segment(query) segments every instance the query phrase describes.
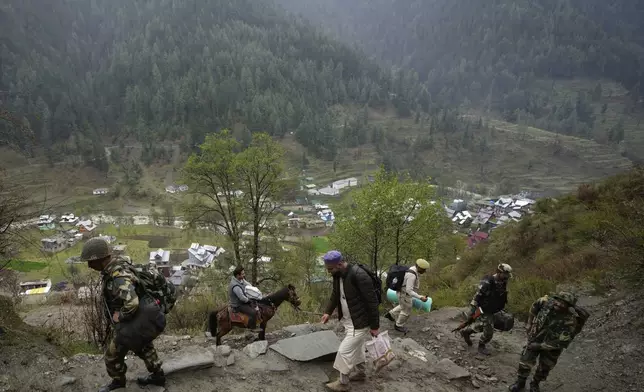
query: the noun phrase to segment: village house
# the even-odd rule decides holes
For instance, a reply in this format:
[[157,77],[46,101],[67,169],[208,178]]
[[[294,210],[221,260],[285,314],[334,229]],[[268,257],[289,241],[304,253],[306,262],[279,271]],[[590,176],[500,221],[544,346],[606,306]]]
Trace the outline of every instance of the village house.
[[484,232],[478,231],[475,232],[468,235],[468,247],[472,248],[473,247],[477,244],[488,239],[489,238],[489,234]]
[[320,195],[331,196],[335,196],[339,195],[339,188],[327,187],[323,187],[325,188],[320,188],[318,191]]
[[20,290],[20,295],[26,295],[45,294],[45,295],[49,293],[51,289],[52,283],[50,279],[45,280],[35,281],[19,282]]
[[38,220],[36,224],[38,228],[42,231],[55,229],[56,226],[54,222],[55,216],[53,215],[41,215]]
[[42,251],[48,253],[54,253],[59,252],[67,248],[68,244],[67,239],[59,236],[55,236],[57,237],[45,238],[41,239],[42,247]]
[[62,224],[74,224],[78,222],[79,220],[80,219],[73,214],[74,213],[68,213],[70,214],[65,214],[61,216],[61,218],[59,222]]
[[109,189],[107,188],[98,188],[93,190],[93,195],[104,195],[108,193],[109,191]]
[[84,220],[77,223],[76,226],[77,227],[79,232],[83,234],[83,238],[90,238],[94,236],[95,234],[96,225],[90,220]]
[[358,181],[356,178],[352,177],[350,178],[334,181],[331,185],[331,187],[335,189],[342,189],[348,187],[356,186],[358,185]]
[[177,192],[177,188],[173,185],[168,185],[170,186],[166,186],[165,189],[166,192],[169,193],[173,194]]
[[192,243],[188,251],[189,258],[182,263],[182,267],[186,269],[195,269],[211,267],[214,261],[217,257],[225,252],[224,248],[208,245],[201,246],[199,243]]
[[150,252],[149,261],[150,264],[154,264],[159,271],[166,277],[168,277],[171,275],[170,270],[170,251],[162,249],[158,249],[157,251]]
[[123,256],[125,253],[127,246],[128,245],[121,244],[117,244],[119,245],[114,245],[112,248],[112,252],[113,256]]
[[472,215],[467,211],[460,211],[462,212],[457,212],[452,219],[453,222],[457,223],[462,226],[468,224],[469,222],[470,224],[473,219]]

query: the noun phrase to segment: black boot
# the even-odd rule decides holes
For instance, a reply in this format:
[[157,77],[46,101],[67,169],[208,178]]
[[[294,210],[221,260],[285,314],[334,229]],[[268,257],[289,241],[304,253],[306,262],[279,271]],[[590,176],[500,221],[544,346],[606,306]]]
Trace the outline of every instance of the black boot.
[[526,382],[526,379],[524,378],[518,378],[516,382],[512,385],[509,387],[509,391],[512,392],[520,392],[524,390]]
[[108,384],[104,386],[102,386],[99,390],[99,392],[107,392],[118,389],[123,388],[125,388],[126,384],[126,380],[116,379],[112,379],[112,381]]
[[483,343],[479,343],[478,348],[478,353],[482,355],[489,356],[490,354],[489,350],[486,348],[486,344]]
[[530,392],[540,392],[539,384],[540,380],[535,380],[533,379],[530,384]]
[[137,378],[137,383],[141,386],[151,385],[164,386],[166,381],[165,375],[162,369],[160,371],[143,376]]
[[399,326],[396,324],[394,328],[395,328],[395,330],[404,334],[408,333],[408,329],[407,328],[403,326]]
[[395,321],[392,315],[388,312],[383,316],[390,321],[395,322]]
[[471,337],[472,332],[470,331],[465,330],[461,330],[460,333],[467,345],[471,347],[473,344]]

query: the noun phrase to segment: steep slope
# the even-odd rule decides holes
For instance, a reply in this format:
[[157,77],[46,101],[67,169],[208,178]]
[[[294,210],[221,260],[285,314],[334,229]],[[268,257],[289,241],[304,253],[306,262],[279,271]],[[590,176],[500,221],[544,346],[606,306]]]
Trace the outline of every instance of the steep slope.
[[[11,1],[0,8],[3,31],[0,36],[0,89],[3,93],[3,103],[11,110],[23,114],[36,131],[38,138],[52,157],[66,150],[54,146],[55,142],[74,139],[64,148],[82,150],[86,157],[100,155],[100,142],[107,136],[122,139],[131,136],[150,144],[161,138],[182,139],[188,148],[199,142],[205,133],[242,123],[251,131],[262,130],[279,137],[291,132],[317,155],[330,156],[334,154],[333,134],[326,110],[327,105],[349,102],[384,104],[390,91],[403,96],[411,94],[389,86],[389,76],[348,46],[326,38],[306,24],[290,17],[263,1],[196,0],[94,1],[64,0],[42,8],[37,1]],[[89,140],[79,142],[75,136],[80,133]]]

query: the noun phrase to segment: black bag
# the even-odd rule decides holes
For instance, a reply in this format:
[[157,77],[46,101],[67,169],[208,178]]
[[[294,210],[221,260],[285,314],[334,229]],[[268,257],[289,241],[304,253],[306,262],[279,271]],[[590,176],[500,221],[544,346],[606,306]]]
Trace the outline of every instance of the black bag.
[[498,330],[506,332],[511,330],[514,325],[514,316],[510,313],[503,311],[501,311],[494,314],[494,328]]
[[166,317],[160,306],[152,299],[148,297],[140,298],[140,303],[136,313],[131,319],[114,324],[115,342],[119,345],[125,347],[136,353],[146,345],[151,342],[164,331],[166,324]]
[[[378,304],[382,304],[382,282],[378,275],[373,272],[366,266],[362,264],[356,264],[356,267],[362,269],[369,275],[372,280],[374,290],[377,298]],[[354,285],[356,277],[355,274],[358,271],[354,271],[353,278]]]
[[409,266],[393,265],[388,270],[386,282],[387,288],[397,292],[401,291],[404,281],[404,277],[407,272],[412,272]]

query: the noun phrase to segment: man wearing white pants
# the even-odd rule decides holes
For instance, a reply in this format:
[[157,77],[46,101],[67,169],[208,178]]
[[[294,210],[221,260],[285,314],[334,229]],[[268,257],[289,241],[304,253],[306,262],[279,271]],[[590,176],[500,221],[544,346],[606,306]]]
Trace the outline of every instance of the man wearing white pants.
[[342,258],[341,252],[336,251],[330,251],[323,257],[327,271],[333,276],[333,290],[330,301],[322,318],[321,322],[326,323],[333,312],[337,308],[339,320],[344,324],[346,334],[338,350],[334,364],[334,368],[340,372],[339,380],[325,385],[329,390],[342,392],[350,390],[350,381],[365,381],[366,377],[365,368],[365,342],[371,336],[377,336],[379,327],[378,300],[373,284],[372,279],[366,271],[359,266],[347,264]]
[[411,267],[405,272],[402,286],[400,291],[397,291],[398,305],[392,310],[385,314],[385,318],[395,322],[395,330],[404,333],[409,332],[405,325],[412,312],[413,297],[426,303],[427,297],[416,293],[419,288],[420,280],[418,275],[424,274],[429,267],[429,263],[423,259],[417,259],[415,265]]

